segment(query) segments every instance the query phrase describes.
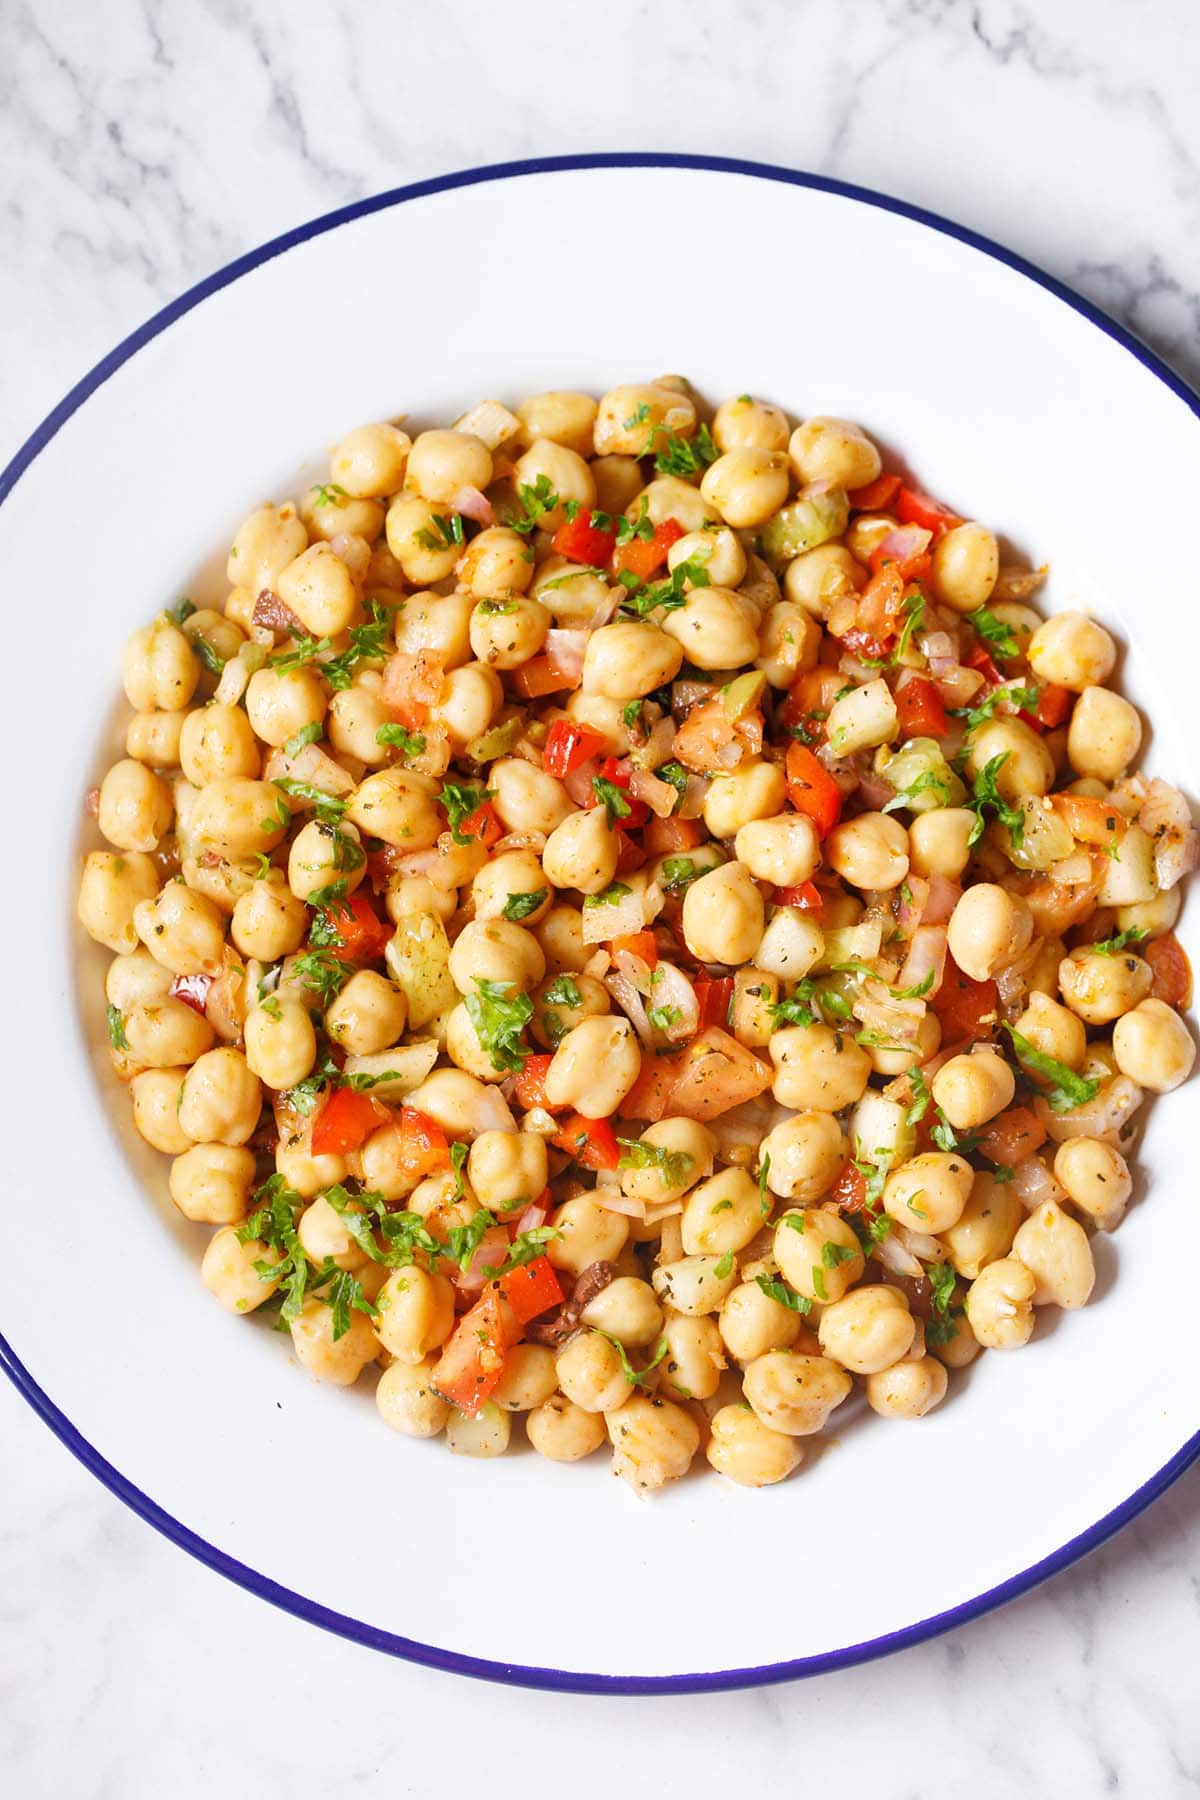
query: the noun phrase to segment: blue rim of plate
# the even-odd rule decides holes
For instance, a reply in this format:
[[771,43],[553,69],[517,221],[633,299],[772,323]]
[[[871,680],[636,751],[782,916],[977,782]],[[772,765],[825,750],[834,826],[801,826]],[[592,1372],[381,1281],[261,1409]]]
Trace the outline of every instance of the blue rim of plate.
[[[48,1397],[0,1333],[0,1365],[18,1391],[68,1450],[110,1491],[163,1536],[224,1577],[296,1617],[365,1646],[443,1671],[549,1691],[631,1695],[709,1692],[772,1684],[832,1671],[891,1654],[969,1622],[1022,1595],[1103,1544],[1161,1495],[1200,1455],[1200,1431],[1120,1505],[1049,1556],[993,1588],[942,1613],[858,1645],[762,1666],[664,1676],[609,1676],[498,1662],[423,1644],[337,1612],[291,1590],[218,1549],[160,1507],[100,1454]],[[983,235],[927,209],[852,183],[753,161],[683,153],[615,152],[545,157],[480,166],[388,190],[323,215],[273,239],[222,267],[160,310],[113,349],[47,415],[0,474],[0,503],[78,407],[135,353],[191,309],[238,278],[299,244],[367,215],[431,194],[527,175],[606,168],[672,168],[735,174],[828,193],[905,217],[975,249],[1038,284],[1119,344],[1200,418],[1200,396],[1153,351],[1101,309],[1029,261]]]

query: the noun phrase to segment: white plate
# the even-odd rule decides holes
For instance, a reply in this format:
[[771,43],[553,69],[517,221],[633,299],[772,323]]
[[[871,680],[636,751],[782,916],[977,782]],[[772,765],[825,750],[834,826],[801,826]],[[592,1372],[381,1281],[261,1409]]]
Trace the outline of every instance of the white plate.
[[830,410],[857,418],[930,487],[1054,565],[1048,603],[1093,608],[1127,644],[1125,685],[1154,722],[1153,767],[1189,776],[1200,634],[1185,541],[1200,481],[1196,397],[1110,322],[1009,255],[913,208],[783,171],[675,157],[564,159],[456,176],[353,206],[264,247],[193,290],[114,351],[46,421],[0,481],[11,868],[3,887],[8,1032],[6,1203],[0,1214],[0,1349],[16,1383],[67,1445],[142,1516],[215,1568],[303,1616],[381,1648],[461,1671],[563,1688],[699,1688],[778,1679],[881,1653],[976,1614],[1066,1564],[1129,1519],[1200,1450],[1190,1243],[1194,1231],[1195,1091],[1156,1104],[1140,1158],[1151,1194],[1098,1249],[1099,1295],[1083,1314],[1047,1321],[1022,1355],[983,1357],[940,1411],[917,1425],[852,1420],[790,1483],[757,1494],[698,1477],[640,1505],[598,1458],[570,1469],[522,1453],[481,1465],[387,1432],[368,1393],[318,1387],[289,1360],[287,1341],[222,1314],[196,1275],[202,1238],[165,1201],[162,1159],[137,1146],[103,1054],[99,963],[72,923],[82,795],[117,746],[120,647],[127,633],[179,594],[216,594],[225,544],[252,503],[293,493],[305,463],[354,423],[399,412],[444,421],[479,397],[612,383],[682,369],[711,397],[753,389],[801,415]]

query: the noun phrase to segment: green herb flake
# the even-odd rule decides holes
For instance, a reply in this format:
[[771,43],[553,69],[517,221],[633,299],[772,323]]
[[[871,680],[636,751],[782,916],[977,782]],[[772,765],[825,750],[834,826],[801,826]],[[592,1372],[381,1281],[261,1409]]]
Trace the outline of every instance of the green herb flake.
[[118,1007],[110,1004],[107,1008],[106,1017],[109,1040],[114,1049],[121,1052],[128,1052],[130,1047],[125,1030],[124,1015]]
[[477,788],[461,784],[445,783],[438,798],[446,811],[452,838],[455,843],[465,845],[475,841],[472,837],[462,834],[459,829],[460,825],[494,796],[494,790]]
[[1013,629],[994,612],[985,606],[965,615],[967,623],[971,625],[979,639],[988,644],[993,655],[1003,660],[1011,660],[1019,655],[1019,644]]
[[520,1071],[529,1053],[520,1040],[533,1012],[533,1002],[511,982],[493,981],[475,977],[476,993],[465,997],[464,1004],[481,1046],[488,1055],[495,1070]]
[[1002,1022],[1011,1039],[1016,1056],[1025,1070],[1047,1085],[1041,1090],[1050,1107],[1057,1113],[1067,1112],[1090,1102],[1099,1090],[1100,1080],[1080,1076],[1056,1059],[1044,1053],[1006,1021]]
[[405,760],[419,755],[426,749],[426,738],[421,734],[411,732],[398,723],[387,723],[378,727],[376,731],[376,742],[380,745],[397,749]]
[[999,771],[1012,753],[1005,751],[990,759],[974,778],[973,795],[967,804],[977,815],[968,838],[968,846],[973,846],[983,834],[985,823],[985,810],[990,809],[1000,823],[1008,830],[1014,847],[1019,847],[1024,837],[1024,814],[1020,808],[1012,806],[999,792],[996,785]]
[[1115,956],[1130,946],[1142,942],[1148,935],[1148,931],[1144,928],[1134,926],[1121,931],[1106,939],[1096,942],[1088,946],[1092,953],[1108,957]]
[[585,896],[583,903],[585,907],[614,906],[632,891],[627,884],[616,881],[597,893]]
[[510,894],[504,904],[502,911],[503,918],[511,922],[520,922],[536,912],[546,899],[549,889],[543,888],[534,891]]
[[632,809],[631,804],[624,790],[615,783],[605,777],[593,776],[591,785],[598,803],[603,805],[609,830],[613,829],[619,820],[630,816]]
[[618,1167],[633,1170],[655,1169],[666,1186],[675,1186],[686,1180],[694,1164],[694,1158],[687,1152],[673,1151],[645,1141],[617,1137],[617,1142],[623,1148]]
[[813,1300],[799,1294],[784,1279],[776,1279],[766,1275],[758,1275],[756,1279],[757,1284],[765,1295],[779,1304],[802,1316],[807,1316],[812,1310]]
[[559,974],[545,991],[542,997],[543,1006],[562,1006],[572,1009],[577,1009],[583,1006],[583,997],[575,980],[569,975]]

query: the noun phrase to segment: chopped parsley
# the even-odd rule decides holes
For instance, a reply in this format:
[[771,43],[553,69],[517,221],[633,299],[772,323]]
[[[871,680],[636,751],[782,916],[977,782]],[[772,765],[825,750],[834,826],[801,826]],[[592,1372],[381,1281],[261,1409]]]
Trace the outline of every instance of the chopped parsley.
[[446,811],[452,838],[455,843],[465,845],[476,841],[473,837],[460,833],[459,826],[493,797],[494,790],[482,789],[454,783],[444,783],[439,796],[440,801]]
[[542,1006],[555,1005],[578,1009],[583,1005],[583,997],[576,982],[570,975],[560,974],[545,991],[542,997]]
[[303,727],[287,740],[283,746],[284,753],[290,757],[294,757],[307,746],[319,740],[323,735],[323,725],[321,721],[313,721]]
[[685,478],[701,474],[720,455],[707,425],[702,423],[692,439],[688,439],[667,431],[664,427],[654,427],[643,454],[654,452],[654,466],[658,473]]
[[647,1016],[649,1022],[653,1028],[664,1033],[669,1032],[672,1026],[678,1023],[682,1015],[681,1011],[678,1007],[664,1005],[648,1009]]
[[291,973],[311,992],[318,996],[322,1010],[327,1009],[354,972],[352,965],[334,956],[329,948],[318,947],[298,956],[293,963]]
[[335,482],[313,486],[310,491],[313,496],[313,508],[326,508],[334,506],[349,498],[346,490],[340,485]]
[[658,778],[675,788],[681,800],[686,793],[689,778],[687,772],[678,761],[673,760],[657,768],[656,774]]
[[651,1359],[642,1369],[635,1369],[630,1361],[624,1345],[614,1336],[606,1332],[600,1332],[601,1336],[605,1337],[616,1350],[620,1361],[622,1372],[630,1386],[646,1384],[647,1378],[665,1358],[668,1352],[669,1346],[665,1335],[659,1339]]
[[734,1257],[732,1251],[727,1251],[718,1261],[713,1272],[716,1279],[721,1280],[727,1279],[734,1269]]
[[1109,957],[1115,956],[1131,945],[1138,944],[1148,936],[1148,931],[1144,928],[1134,926],[1121,931],[1106,939],[1096,942],[1088,947],[1093,953]]
[[593,775],[591,785],[597,800],[604,808],[609,829],[615,828],[617,821],[630,816],[632,809],[631,804],[624,790],[609,779]]
[[931,1138],[940,1150],[946,1153],[957,1153],[965,1156],[975,1150],[981,1140],[981,1134],[953,1128],[940,1107],[935,1106],[936,1119],[931,1128]]
[[908,1070],[908,1078],[913,1098],[905,1117],[905,1124],[911,1128],[919,1124],[927,1112],[931,1096],[921,1068],[915,1064]]
[[812,1300],[799,1294],[783,1278],[776,1279],[764,1274],[756,1277],[757,1284],[763,1293],[769,1298],[792,1311],[803,1316],[810,1314],[813,1304]]
[[462,517],[458,514],[442,515],[432,514],[429,526],[418,529],[413,535],[416,542],[423,548],[430,551],[438,551],[465,544],[465,537]]
[[547,897],[548,891],[545,887],[536,891],[510,894],[503,905],[503,918],[511,922],[520,922],[538,910]]
[[702,872],[691,857],[670,857],[665,859],[662,870],[662,884],[669,891],[679,891],[699,877]]
[[480,1208],[465,1225],[455,1225],[448,1228],[446,1255],[457,1264],[463,1273],[468,1271],[475,1254],[486,1232],[498,1223],[495,1217],[487,1208]]
[[226,660],[221,657],[213,645],[201,635],[197,634],[191,641],[191,647],[209,674],[219,677],[226,666]]
[[933,1346],[951,1342],[958,1334],[957,1320],[963,1316],[963,1307],[953,1303],[957,1274],[949,1261],[927,1265],[925,1275],[929,1285],[933,1316],[926,1321],[925,1330],[926,1341]]
[[993,654],[1003,660],[1014,659],[1019,653],[1019,645],[1013,628],[985,605],[966,615],[966,619],[981,640],[988,644]]
[[1000,770],[1012,753],[1005,751],[990,759],[974,778],[973,797],[966,803],[977,815],[968,837],[968,846],[973,846],[982,836],[985,824],[985,810],[990,808],[999,822],[1009,831],[1014,848],[1020,846],[1024,833],[1024,815],[1020,808],[1012,806],[998,791],[997,778]]
[[1009,685],[995,688],[985,696],[978,706],[952,709],[953,715],[964,719],[968,731],[993,718],[1000,704],[1006,703],[1018,711],[1029,711],[1037,707],[1040,696],[1040,689],[1031,685]]
[[553,512],[560,505],[560,499],[545,473],[538,475],[533,484],[520,484],[516,494],[523,511],[523,516],[511,518],[507,521],[511,529],[524,536],[531,535],[545,515]]
[[938,770],[928,769],[917,776],[909,786],[896,792],[893,796],[880,810],[886,814],[911,805],[912,801],[924,792],[936,792],[938,806],[948,805],[950,800],[950,790],[944,777]]
[[378,727],[376,731],[376,742],[383,746],[396,748],[405,759],[421,754],[426,749],[426,739],[422,734],[411,732],[398,723],[387,723]]
[[119,1008],[110,1004],[107,1008],[106,1017],[109,1040],[114,1049],[122,1052],[129,1051],[130,1047],[125,1031],[124,1016]]
[[167,618],[177,626],[181,627],[186,620],[198,610],[187,595],[179,598],[175,606],[167,610]]
[[628,571],[622,571],[617,578],[626,591],[620,611],[625,616],[643,619],[656,610],[673,610],[683,606],[687,599],[686,585],[689,581],[694,589],[710,585],[710,577],[702,559],[691,557],[677,564],[665,580],[646,584]]
[[1031,1041],[1006,1022],[1002,1022],[1011,1039],[1016,1056],[1025,1070],[1047,1084],[1041,1091],[1054,1112],[1063,1113],[1090,1102],[1099,1090],[1100,1080],[1080,1076],[1056,1059],[1039,1050]]
[[281,1004],[277,996],[272,994],[264,997],[260,1003],[260,1010],[277,1023],[282,1019]]
[[643,511],[636,519],[623,515],[616,520],[616,546],[622,546],[633,540],[652,541],[655,535],[655,528],[647,512]]
[[486,1266],[484,1273],[490,1278],[496,1278],[512,1270],[526,1265],[543,1254],[546,1244],[561,1237],[562,1233],[553,1227],[539,1226],[518,1234],[513,1240],[502,1264],[497,1267]]
[[290,798],[306,801],[313,805],[318,823],[335,826],[343,818],[347,803],[312,783],[296,778],[278,777],[272,784],[279,788]]
[[585,907],[614,906],[632,891],[629,886],[618,881],[614,881],[607,887],[597,893],[585,896],[583,903]]
[[534,1013],[532,1001],[511,982],[475,977],[476,993],[465,997],[464,1004],[481,1046],[488,1055],[495,1070],[520,1071],[529,1052],[520,1041],[525,1027]]
[[637,1140],[618,1137],[617,1142],[623,1147],[618,1166],[625,1169],[654,1169],[659,1173],[665,1185],[673,1186],[686,1179],[694,1164],[694,1158],[687,1152],[669,1150],[661,1146]]

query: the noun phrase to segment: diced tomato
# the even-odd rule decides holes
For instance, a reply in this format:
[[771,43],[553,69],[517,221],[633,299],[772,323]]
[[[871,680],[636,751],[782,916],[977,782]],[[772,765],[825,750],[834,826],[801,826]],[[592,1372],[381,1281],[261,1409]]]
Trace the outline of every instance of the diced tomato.
[[209,990],[215,977],[205,974],[196,974],[176,976],[171,983],[169,990],[171,996],[182,1001],[199,1014],[204,1015]]
[[404,1106],[401,1110],[399,1124],[401,1139],[399,1149],[399,1162],[406,1175],[415,1181],[450,1166],[449,1146],[445,1133],[433,1119],[415,1108]]
[[359,1148],[374,1131],[391,1122],[393,1114],[370,1094],[358,1092],[348,1087],[338,1087],[326,1100],[313,1125],[311,1145],[313,1155],[344,1155]]
[[932,531],[938,536],[961,523],[961,517],[919,489],[901,485],[894,498],[893,507],[897,517],[904,523],[916,524]]
[[992,1119],[983,1129],[978,1142],[978,1148],[993,1164],[1013,1168],[1036,1152],[1046,1140],[1047,1132],[1041,1121],[1031,1109],[1020,1105],[1008,1109]]
[[854,622],[861,632],[871,634],[884,642],[898,635],[903,620],[905,578],[899,565],[889,560],[877,569],[860,596],[856,606]]
[[613,569],[617,574],[628,571],[644,582],[665,565],[668,552],[672,545],[685,535],[682,525],[672,517],[657,526],[651,539],[636,537],[617,547],[613,555]]
[[[705,1122],[757,1096],[770,1086],[773,1078],[773,1068],[742,1045],[725,1030],[714,1027],[701,1031],[679,1056],[679,1071],[668,1096],[671,1113]],[[628,1111],[628,1101],[622,1109]]]
[[485,801],[458,824],[456,830],[459,837],[480,842],[489,850],[504,836],[504,828],[490,801]]
[[895,474],[883,473],[872,482],[848,492],[848,499],[853,510],[874,512],[886,509],[892,501],[901,485],[900,477]]
[[445,680],[445,669],[441,658],[426,650],[414,653],[395,652],[385,664],[380,692],[381,700],[394,720],[412,731],[426,722],[430,705],[439,700]]
[[976,641],[962,658],[963,665],[983,674],[988,685],[993,686],[999,685],[1005,678],[982,642]]
[[948,953],[941,985],[929,998],[929,1004],[937,1015],[942,1029],[942,1042],[946,1046],[993,1036],[997,1027],[999,998],[996,984],[993,980],[977,981],[964,974]]
[[562,1302],[564,1295],[556,1272],[546,1256],[542,1255],[500,1276],[497,1285],[512,1309],[518,1322],[523,1325]]
[[852,1160],[847,1160],[832,1185],[830,1196],[840,1209],[857,1213],[866,1209],[866,1185],[863,1173]]
[[615,1170],[619,1164],[619,1147],[611,1126],[606,1119],[590,1119],[576,1111],[566,1117],[552,1140],[555,1146],[565,1151],[584,1167],[596,1170]]
[[794,907],[807,911],[816,911],[821,909],[824,899],[819,888],[811,881],[792,886],[775,888],[772,896],[773,904]]
[[617,868],[617,874],[622,875],[632,872],[642,867],[647,859],[645,850],[623,830],[618,830],[619,850]]
[[330,925],[337,935],[341,954],[350,961],[365,962],[380,958],[393,934],[393,927],[378,918],[366,897],[359,892],[343,897],[324,910]]
[[607,566],[615,544],[616,528],[614,523],[602,528],[593,524],[593,512],[581,510],[573,520],[564,522],[553,535],[552,546],[555,552],[573,562],[602,568]]
[[896,691],[894,697],[900,724],[900,737],[921,737],[942,738],[947,730],[947,718],[943,699],[935,683],[922,675],[911,675]]
[[489,1283],[478,1301],[463,1315],[443,1350],[431,1377],[431,1386],[464,1414],[477,1414],[497,1384],[503,1371],[507,1341],[501,1295],[496,1284]]
[[825,720],[837,694],[845,684],[845,677],[834,667],[818,666],[798,674],[790,687],[779,716],[784,729],[803,728],[812,742],[822,742],[825,737]]
[[841,812],[841,792],[833,777],[806,746],[794,740],[788,747],[786,762],[787,796],[794,808],[811,819],[820,837],[825,838],[837,823]]
[[720,696],[715,696],[692,707],[676,734],[673,746],[675,759],[697,774],[711,774],[714,768],[726,766],[718,754],[727,747],[736,743],[741,746],[743,760],[760,754],[763,743],[763,720],[761,711],[756,707],[745,712],[735,721],[731,721]]
[[611,950],[614,956],[623,950],[639,958],[651,968],[656,967],[659,959],[657,942],[654,932],[648,928],[639,932],[618,936],[611,941]]
[[605,739],[600,735],[567,719],[560,719],[551,724],[542,753],[543,768],[559,780],[605,750]]
[[527,1055],[521,1070],[514,1079],[513,1090],[518,1101],[526,1109],[538,1108],[551,1111],[544,1090],[545,1077],[553,1058],[551,1053]]
[[1072,708],[1075,697],[1071,690],[1052,684],[1047,684],[1040,691],[1037,707],[1037,719],[1047,730],[1052,730],[1064,723]]
[[643,845],[650,856],[671,856],[697,848],[707,840],[708,834],[701,819],[682,819],[675,816],[664,818],[653,816],[647,820],[643,833]]
[[620,1112],[626,1118],[657,1122],[669,1112],[672,1092],[681,1067],[682,1053],[671,1055],[644,1055],[639,1076],[630,1092],[622,1102]]
[[734,983],[732,978],[725,977],[712,980],[699,979],[693,983],[699,1008],[698,1030],[703,1030],[712,1026],[727,1027],[729,1022],[729,1011],[733,993]]
[[1183,1008],[1190,1004],[1192,989],[1192,974],[1187,954],[1173,933],[1169,933],[1138,947],[1138,952],[1149,964],[1153,973],[1151,996],[1175,1008]]
[[1063,819],[1078,842],[1107,848],[1120,843],[1128,827],[1128,819],[1113,803],[1097,797],[1060,792],[1050,796],[1052,807]]

